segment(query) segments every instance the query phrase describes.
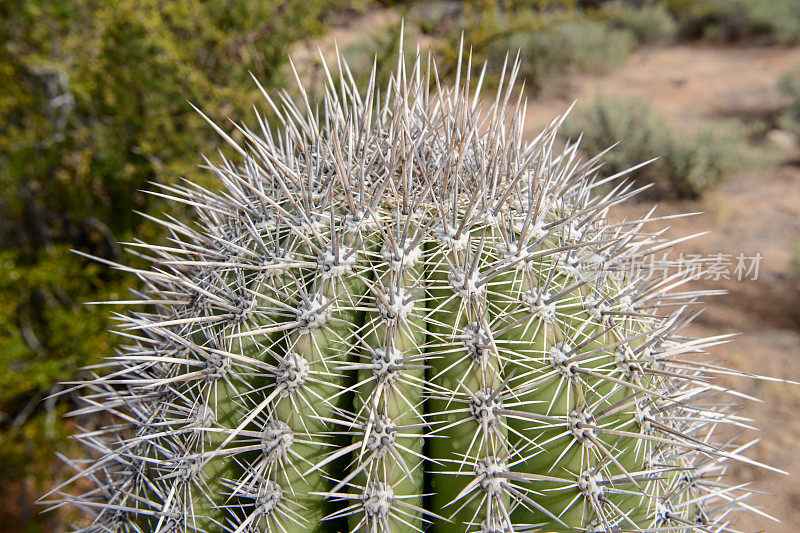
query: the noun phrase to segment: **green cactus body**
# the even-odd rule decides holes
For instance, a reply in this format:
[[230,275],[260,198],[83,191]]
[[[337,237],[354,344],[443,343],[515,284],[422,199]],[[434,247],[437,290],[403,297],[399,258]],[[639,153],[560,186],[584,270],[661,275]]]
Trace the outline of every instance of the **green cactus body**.
[[96,482],[97,490],[61,499],[87,509],[90,530],[275,532],[348,531],[393,532],[629,531],[726,530],[727,510],[746,490],[720,491],[723,459],[743,459],[735,447],[710,442],[711,429],[728,418],[726,406],[706,400],[723,392],[709,380],[714,368],[692,362],[692,356],[717,340],[689,340],[675,333],[691,319],[684,309],[699,293],[673,291],[689,278],[681,273],[654,280],[627,268],[670,245],[644,228],[649,219],[609,222],[608,209],[635,193],[624,182],[605,195],[595,194],[599,159],[580,160],[575,143],[555,151],[557,120],[532,142],[522,143],[522,112],[513,103],[513,79],[502,85],[494,102],[482,106],[466,84],[442,87],[418,61],[407,71],[402,61],[382,101],[372,85],[362,97],[354,83],[330,84],[319,117],[308,104],[273,106],[283,127],[276,135],[263,122],[260,134],[241,127],[241,147],[225,134],[242,158],[212,167],[225,189],[214,193],[196,186],[167,187],[166,194],[198,209],[196,224],[164,220],[171,237],[169,246],[140,245],[153,256],[154,269],[140,272],[144,309],[126,314],[119,331],[131,341],[114,360],[115,370],[84,384],[87,412],[108,412],[122,419],[118,425],[79,437],[100,457],[83,467],[80,478]]

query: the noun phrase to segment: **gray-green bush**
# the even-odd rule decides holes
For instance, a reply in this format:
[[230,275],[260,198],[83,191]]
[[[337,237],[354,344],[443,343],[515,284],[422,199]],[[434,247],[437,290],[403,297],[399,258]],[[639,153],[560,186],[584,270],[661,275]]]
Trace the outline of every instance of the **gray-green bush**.
[[759,39],[763,42],[782,44],[793,44],[800,41],[800,4],[795,0],[664,0],[665,5],[678,21],[682,37],[722,41],[735,41]]
[[783,95],[787,98],[787,104],[783,110],[779,113],[777,120],[777,125],[800,136],[800,69],[783,76],[779,83],[779,89]]
[[495,9],[477,13],[467,13],[456,28],[450,33],[443,54],[448,72],[453,72],[462,33],[466,42],[472,43],[471,51],[477,62],[490,61],[489,80],[496,82],[507,54],[511,54],[511,60],[519,51],[520,63],[520,75],[529,90],[535,92],[540,89],[546,79],[577,70],[602,70],[622,63],[635,47],[635,39],[630,31],[612,26],[601,20],[593,19],[578,11],[536,11],[531,9],[516,11]]
[[598,17],[608,21],[613,26],[630,31],[638,43],[648,45],[664,44],[672,41],[677,37],[678,25],[676,20],[663,3],[650,2],[640,6],[632,5],[628,2],[619,1],[606,4],[598,11]]
[[577,111],[574,118],[567,121],[563,134],[574,137],[582,134],[581,144],[590,154],[620,143],[605,157],[605,172],[614,174],[643,161],[659,158],[635,173],[634,178],[640,182],[654,184],[648,196],[663,197],[697,198],[747,161],[747,147],[742,129],[730,123],[707,126],[692,131],[679,127],[657,112],[645,101],[638,98],[604,97]]

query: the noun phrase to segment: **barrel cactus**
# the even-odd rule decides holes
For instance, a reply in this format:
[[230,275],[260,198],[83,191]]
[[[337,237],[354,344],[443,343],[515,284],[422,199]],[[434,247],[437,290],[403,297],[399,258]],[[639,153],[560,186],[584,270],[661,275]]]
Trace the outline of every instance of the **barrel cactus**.
[[650,531],[729,531],[732,511],[747,508],[748,488],[723,483],[726,464],[747,460],[727,429],[723,440],[713,438],[718,428],[742,426],[716,376],[732,373],[710,362],[703,352],[722,338],[693,339],[681,334],[701,293],[680,289],[693,275],[685,269],[656,275],[633,268],[673,245],[649,225],[658,219],[612,220],[608,210],[638,192],[619,175],[601,177],[602,155],[582,160],[576,143],[559,143],[559,118],[529,143],[523,137],[524,101],[509,68],[492,97],[479,97],[481,82],[460,69],[452,86],[439,81],[432,60],[418,58],[407,65],[402,56],[387,88],[360,90],[342,59],[335,77],[326,66],[327,88],[320,104],[312,104],[301,86],[297,104],[285,93],[277,102],[264,93],[275,121],[229,133],[214,125],[237,155],[206,166],[220,181],[219,191],[190,184],[162,187],[157,193],[196,209],[195,221],[160,218],[168,237],[161,245],[133,242],[129,246],[152,261],[150,270],[134,270],[143,284],[118,320],[127,344],[78,387],[84,404],[75,414],[102,414],[108,425],[86,429],[78,437],[90,450],[90,459],[69,461],[78,473],[49,498],[56,506],[72,504],[86,512],[86,531],[369,531],[373,532]]

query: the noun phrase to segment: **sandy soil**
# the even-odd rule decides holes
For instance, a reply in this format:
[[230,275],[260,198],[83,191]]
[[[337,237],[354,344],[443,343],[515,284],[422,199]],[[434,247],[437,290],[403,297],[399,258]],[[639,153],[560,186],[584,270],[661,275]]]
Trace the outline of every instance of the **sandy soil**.
[[[698,202],[676,202],[661,204],[660,214],[703,211],[701,215],[675,221],[667,234],[677,237],[711,229],[710,234],[679,245],[672,256],[682,253],[712,256],[718,253],[750,256],[763,255],[757,280],[698,281],[696,288],[725,288],[730,294],[707,299],[707,308],[691,328],[690,335],[705,336],[740,332],[736,339],[711,351],[716,359],[742,371],[800,381],[800,280],[788,274],[794,247],[800,243],[800,169],[792,161],[797,162],[797,149],[790,140],[782,145],[782,162],[776,166],[738,173]],[[572,77],[546,90],[541,97],[529,100],[527,129],[532,133],[576,99],[585,103],[600,95],[626,95],[643,97],[675,120],[690,125],[722,116],[757,117],[781,107],[781,98],[776,86],[781,76],[800,65],[800,49],[756,48],[715,48],[703,46],[678,46],[639,52],[621,69],[603,74]],[[790,477],[747,466],[732,467],[733,483],[751,483],[754,489],[765,492],[749,501],[780,520],[780,524],[758,516],[740,517],[739,526],[742,531],[797,532],[800,521],[800,386],[728,378],[723,383],[764,401],[742,405],[742,415],[751,417],[761,432],[747,432],[742,438],[762,440],[749,452],[749,457],[790,472]],[[617,210],[618,216],[633,216],[650,206],[632,203]]]

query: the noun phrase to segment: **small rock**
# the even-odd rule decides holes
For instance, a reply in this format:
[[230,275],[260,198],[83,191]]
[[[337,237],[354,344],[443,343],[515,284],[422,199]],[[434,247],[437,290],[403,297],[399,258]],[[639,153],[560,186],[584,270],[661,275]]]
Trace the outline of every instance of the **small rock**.
[[798,149],[798,140],[797,135],[790,131],[779,129],[772,129],[767,132],[766,137],[769,141],[781,149],[787,151],[794,151]]

